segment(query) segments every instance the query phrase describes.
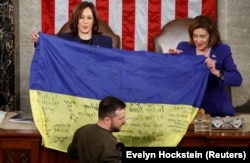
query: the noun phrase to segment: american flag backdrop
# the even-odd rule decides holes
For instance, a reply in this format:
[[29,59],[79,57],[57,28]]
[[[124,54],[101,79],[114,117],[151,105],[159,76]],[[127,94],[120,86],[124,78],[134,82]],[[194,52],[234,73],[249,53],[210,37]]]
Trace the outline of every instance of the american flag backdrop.
[[[100,19],[107,23],[116,34],[120,36],[121,40],[121,48],[128,50],[146,50],[151,51],[153,47],[153,38],[168,21],[177,18],[194,17],[201,14],[209,15],[215,19],[216,19],[217,4],[217,0],[88,0],[95,4]],[[41,0],[42,14],[42,32],[50,34],[54,34],[57,33],[64,23],[68,21],[75,6],[84,0]]]

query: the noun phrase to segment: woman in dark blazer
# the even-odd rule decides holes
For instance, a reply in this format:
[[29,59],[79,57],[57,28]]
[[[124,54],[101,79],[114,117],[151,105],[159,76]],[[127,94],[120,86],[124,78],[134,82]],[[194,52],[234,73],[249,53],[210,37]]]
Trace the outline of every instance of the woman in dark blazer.
[[188,31],[190,40],[187,42],[181,42],[178,44],[176,49],[169,49],[169,53],[176,54],[194,55],[201,56],[205,56],[205,63],[210,72],[206,89],[201,106],[200,107],[205,109],[205,112],[213,116],[231,116],[235,115],[235,111],[230,98],[226,90],[225,86],[240,86],[242,82],[242,77],[235,64],[232,55],[230,47],[226,44],[222,43],[219,31],[215,23],[211,17],[201,15],[194,18],[189,27]]
[[[99,27],[98,24],[99,20],[97,14],[96,9],[93,3],[91,2],[84,1],[75,7],[70,20],[69,23],[70,32],[57,34],[57,36],[70,41],[73,41],[85,44],[93,45],[108,48],[112,48],[112,38],[108,36],[102,35],[103,34],[98,32]],[[31,41],[36,42],[38,41],[39,36],[37,32],[33,32],[31,35]]]

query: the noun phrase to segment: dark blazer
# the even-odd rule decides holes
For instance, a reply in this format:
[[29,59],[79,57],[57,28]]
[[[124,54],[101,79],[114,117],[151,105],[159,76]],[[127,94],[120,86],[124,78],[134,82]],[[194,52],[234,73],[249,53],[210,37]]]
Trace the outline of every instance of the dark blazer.
[[[100,34],[95,34],[92,36],[91,45],[103,47],[108,48],[112,48],[112,38],[108,36]],[[59,32],[58,37],[68,40],[78,42],[82,43],[80,42],[82,42],[79,36],[77,35],[72,37],[70,34],[71,33],[60,33]]]
[[[218,77],[212,74],[209,75],[207,86],[203,100],[201,106],[208,113],[212,116],[219,116],[234,115],[235,113],[232,103],[228,94],[226,91],[225,85],[232,86],[240,86],[242,82],[242,77],[237,68],[232,57],[231,49],[228,45],[224,44],[220,43],[222,44],[218,44],[211,48],[210,53],[210,58],[216,60],[216,69],[221,70],[224,72],[224,80],[219,79]],[[177,49],[183,50],[183,54],[188,55],[196,55],[196,48],[192,46],[187,42],[181,42],[177,45]]]

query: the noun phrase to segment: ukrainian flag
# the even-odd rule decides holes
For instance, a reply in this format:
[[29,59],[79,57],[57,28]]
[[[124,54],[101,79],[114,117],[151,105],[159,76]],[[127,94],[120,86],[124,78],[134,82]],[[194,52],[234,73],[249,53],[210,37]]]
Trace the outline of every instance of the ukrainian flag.
[[110,49],[67,41],[55,36],[39,33],[39,40],[37,43],[31,65],[30,76],[30,99],[33,116],[37,127],[42,136],[44,146],[50,148],[61,151],[66,152],[67,147],[71,140],[76,129],[88,123],[96,123],[98,105],[101,99],[109,95],[115,96],[126,102],[127,106],[127,124],[123,126],[122,131],[114,135],[127,146],[177,146],[185,134],[188,127],[197,112],[205,91],[209,72],[204,63],[205,58],[200,56],[180,55],[174,55],[143,51],[132,51],[117,49]]

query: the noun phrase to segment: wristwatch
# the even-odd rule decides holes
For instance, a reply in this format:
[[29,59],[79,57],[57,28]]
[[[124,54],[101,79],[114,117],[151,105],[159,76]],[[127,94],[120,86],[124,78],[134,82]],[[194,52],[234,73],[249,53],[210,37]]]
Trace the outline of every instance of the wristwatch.
[[224,80],[224,71],[220,70],[220,72],[219,79]]

